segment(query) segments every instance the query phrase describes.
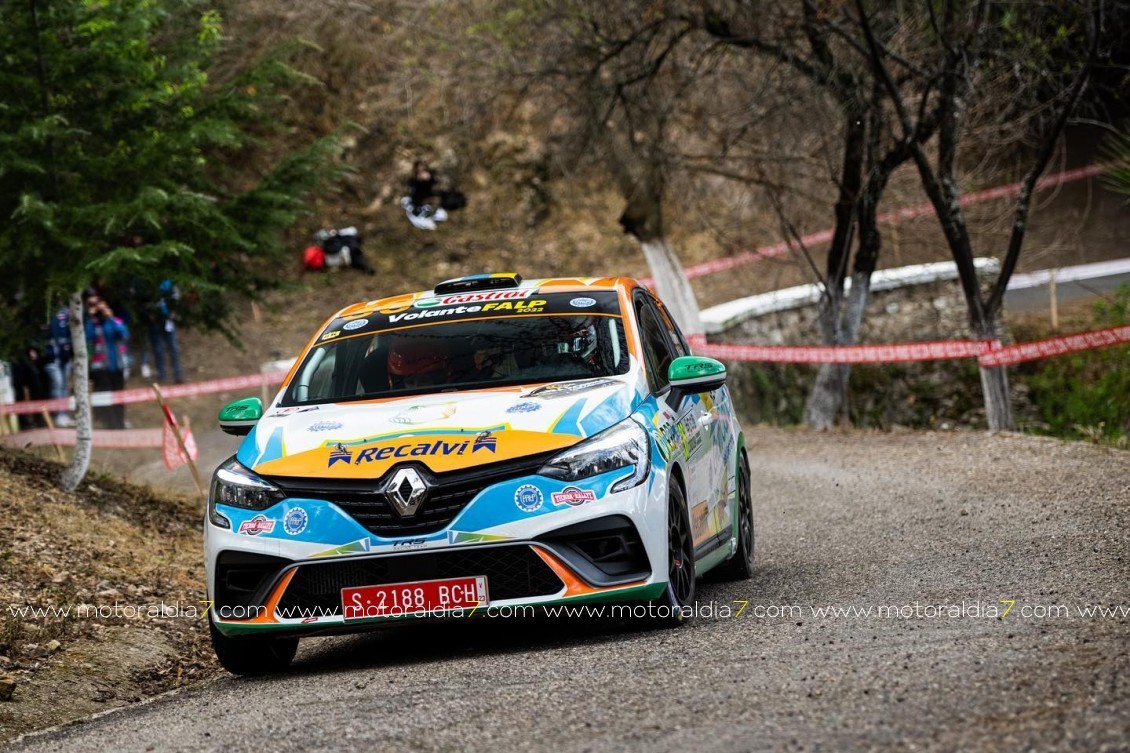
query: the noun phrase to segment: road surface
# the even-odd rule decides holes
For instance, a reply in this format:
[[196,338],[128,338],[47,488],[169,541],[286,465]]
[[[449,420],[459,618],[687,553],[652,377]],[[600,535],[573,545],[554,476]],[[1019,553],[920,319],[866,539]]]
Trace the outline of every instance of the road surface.
[[[702,585],[699,603],[716,611],[676,630],[647,629],[634,621],[479,621],[304,642],[291,675],[263,680],[223,679],[17,744],[16,751],[176,751],[461,750],[481,751],[994,750],[1126,750],[1130,743],[1130,618],[1080,615],[1081,608],[1130,606],[1130,453],[1015,435],[968,433],[810,433],[758,428],[751,431],[751,458],[757,494],[757,575],[747,583]],[[859,609],[839,616],[820,609]]]

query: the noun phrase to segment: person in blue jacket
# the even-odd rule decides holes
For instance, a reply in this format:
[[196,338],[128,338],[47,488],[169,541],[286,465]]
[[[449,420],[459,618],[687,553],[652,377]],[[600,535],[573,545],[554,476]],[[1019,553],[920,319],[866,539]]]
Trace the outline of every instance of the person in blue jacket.
[[[94,291],[88,291],[86,298],[87,315],[85,325],[91,377],[94,392],[123,390],[125,386],[125,355],[128,346],[129,330],[120,318],[116,317],[108,304]],[[127,429],[124,403],[94,408],[94,416],[106,429]]]
[[[45,369],[48,379],[51,398],[64,398],[70,396],[70,387],[73,351],[70,330],[70,311],[65,305],[56,311],[48,324],[45,349]],[[75,425],[69,411],[59,411],[54,414],[55,426],[68,427]]]
[[154,360],[159,382],[166,383],[168,372],[166,368],[166,353],[174,381],[178,384],[184,383],[175,323],[176,315],[175,308],[180,299],[180,291],[171,280],[166,279],[159,286],[157,299],[146,305],[144,313],[149,344]]

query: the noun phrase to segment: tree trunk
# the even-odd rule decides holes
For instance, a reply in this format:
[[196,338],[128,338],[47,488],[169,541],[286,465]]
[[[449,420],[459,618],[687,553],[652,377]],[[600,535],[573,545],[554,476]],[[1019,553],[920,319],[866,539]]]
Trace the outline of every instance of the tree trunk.
[[75,490],[84,478],[90,462],[92,446],[92,416],[90,398],[87,345],[84,321],[83,297],[81,291],[72,294],[69,304],[70,318],[69,327],[72,340],[73,364],[73,391],[75,399],[75,412],[76,442],[70,465],[63,472],[60,478],[60,483],[63,489],[69,491]]
[[[820,430],[827,430],[833,426],[843,407],[850,373],[850,364],[821,364],[805,405],[804,420],[809,427]],[[843,318],[836,344],[848,345],[856,343],[869,293],[871,272],[853,272],[851,289],[844,304]]]
[[1009,392],[1009,384],[1007,367],[1003,366],[996,367],[980,367],[980,377],[982,386],[988,426],[990,431],[1008,431],[1015,430],[1015,424]]
[[[1012,431],[1016,429],[1009,389],[1008,369],[1004,366],[979,368],[987,423],[989,431]],[[997,338],[996,326],[992,317],[979,322],[975,322],[974,335],[977,339],[993,340]]]
[[701,321],[699,308],[694,291],[669,241],[664,236],[640,241],[643,253],[655,280],[656,291],[683,332],[689,337],[703,334],[704,330]]

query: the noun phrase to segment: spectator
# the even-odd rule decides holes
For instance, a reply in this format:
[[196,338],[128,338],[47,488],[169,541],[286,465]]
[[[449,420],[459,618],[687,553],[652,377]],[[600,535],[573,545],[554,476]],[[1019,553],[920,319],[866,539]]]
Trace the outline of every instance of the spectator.
[[362,250],[362,239],[355,226],[338,229],[321,229],[315,233],[314,239],[318,245],[316,248],[322,251],[322,256],[316,263],[312,263],[311,249],[307,249],[307,253],[304,259],[307,269],[335,268],[342,266],[350,266],[371,275],[375,274],[375,270],[366,259]]
[[[55,313],[48,324],[47,339],[44,356],[44,367],[48,382],[50,397],[54,399],[69,397],[72,370],[73,348],[70,330],[70,313],[68,307],[61,307]],[[75,426],[72,418],[68,411],[59,411],[54,414],[53,419],[56,426],[63,427]]]
[[166,367],[166,352],[173,377],[177,385],[184,382],[176,330],[176,306],[180,299],[180,291],[171,280],[165,279],[160,285],[158,299],[146,305],[143,315],[145,319],[150,350],[153,355],[158,381],[165,384],[168,374]]
[[[410,222],[419,229],[436,230],[436,222],[442,222],[448,220],[448,210],[459,209],[466,205],[466,197],[458,191],[450,190],[437,190],[437,180],[434,173],[425,161],[417,160],[413,165],[412,174],[407,182],[409,195],[402,197],[401,203]],[[433,206],[432,198],[438,198],[439,202]]]
[[[88,290],[86,298],[87,314],[85,325],[86,336],[90,357],[90,371],[94,392],[123,390],[125,385],[125,369],[122,346],[128,343],[129,335],[128,329],[95,290]],[[95,417],[106,429],[128,429],[125,417],[125,407],[122,403],[93,409]]]
[[[12,365],[12,380],[17,400],[21,401],[46,399],[49,395],[48,380],[42,356],[38,347],[30,343]],[[18,421],[21,430],[44,427],[44,421],[40,414],[20,414]]]

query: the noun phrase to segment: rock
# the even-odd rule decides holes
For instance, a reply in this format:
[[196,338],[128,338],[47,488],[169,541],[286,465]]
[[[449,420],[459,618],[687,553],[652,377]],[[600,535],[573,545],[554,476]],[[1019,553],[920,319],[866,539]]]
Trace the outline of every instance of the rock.
[[61,644],[58,640],[52,639],[45,646],[45,647],[49,653],[54,653],[61,648]]
[[0,675],[0,701],[10,701],[11,699],[17,684],[15,677],[11,675]]

